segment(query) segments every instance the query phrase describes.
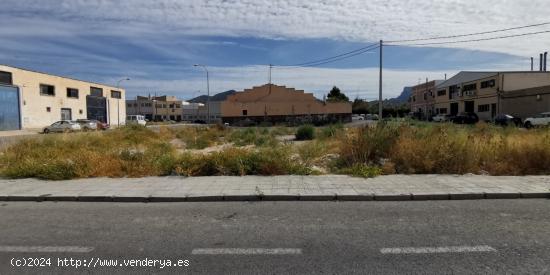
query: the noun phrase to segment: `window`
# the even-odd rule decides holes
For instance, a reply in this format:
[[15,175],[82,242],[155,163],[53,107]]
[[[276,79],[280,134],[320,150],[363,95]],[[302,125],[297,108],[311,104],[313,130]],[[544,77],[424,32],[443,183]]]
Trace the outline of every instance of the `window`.
[[496,83],[494,79],[490,80],[481,82],[481,89],[490,88],[494,87]]
[[242,110],[242,114],[243,116],[247,116],[247,110]]
[[490,106],[489,104],[485,104],[483,105],[478,105],[478,112],[488,112],[490,110]]
[[446,94],[446,90],[440,90],[437,92],[437,96],[445,96]]
[[133,105],[132,103],[127,103],[127,107],[131,108]]
[[41,84],[40,85],[40,94],[42,95],[51,96],[55,96],[55,87],[51,85]]
[[46,107],[46,111],[49,112],[51,112],[51,107]]
[[90,95],[92,96],[99,97],[103,97],[103,89],[95,87],[90,87]]
[[83,114],[83,110],[81,108],[79,111],[79,114]]
[[71,88],[67,88],[67,97],[70,98],[79,98],[79,90],[77,89]]
[[111,93],[111,98],[114,98],[121,99],[121,93],[120,91],[116,91],[112,90]]
[[476,90],[477,88],[477,83],[473,83],[473,84],[464,85],[463,90],[464,91],[469,91]]
[[440,114],[447,114],[447,108],[440,108],[439,111]]
[[454,86],[450,86],[449,89],[450,94],[451,94],[455,93],[459,91],[459,87],[456,85],[452,85]]
[[12,73],[8,72],[0,71],[0,83],[5,84],[12,85]]
[[416,101],[416,97],[414,95],[412,98],[413,103],[414,102]]
[[427,93],[424,93],[423,96],[424,100],[427,100]]

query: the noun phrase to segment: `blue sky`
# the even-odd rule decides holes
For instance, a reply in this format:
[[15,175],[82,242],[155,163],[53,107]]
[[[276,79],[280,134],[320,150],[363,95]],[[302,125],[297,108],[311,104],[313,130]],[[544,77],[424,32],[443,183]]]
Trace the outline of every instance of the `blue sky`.
[[[208,1],[190,0],[131,1],[84,0],[5,0],[0,15],[0,63],[114,85],[118,79],[128,76],[133,80],[123,83],[129,97],[151,93],[175,95],[185,100],[206,91],[204,72],[191,66],[196,63],[207,64],[211,72],[211,92],[216,93],[231,89],[239,90],[266,83],[268,76],[267,64],[284,65],[320,59],[362,47],[382,38],[388,40],[468,33],[544,22],[547,18],[545,0],[486,1],[428,0],[421,2],[410,0],[371,0],[324,1],[242,0]],[[550,35],[544,34],[539,36],[437,47],[385,47],[385,97],[397,96],[405,85],[413,85],[426,78],[439,79],[462,70],[525,70],[529,68],[529,58],[549,48]],[[349,59],[313,68],[281,68],[273,70],[272,77],[275,84],[290,86],[314,92],[319,98],[335,84],[352,97],[375,99],[378,91],[378,50]],[[509,34],[530,31],[549,30],[550,26],[543,26],[532,29],[516,31]]]

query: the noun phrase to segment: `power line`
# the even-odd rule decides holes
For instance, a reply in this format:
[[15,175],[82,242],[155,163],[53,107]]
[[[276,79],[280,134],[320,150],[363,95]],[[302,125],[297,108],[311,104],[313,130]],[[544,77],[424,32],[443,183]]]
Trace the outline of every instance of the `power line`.
[[353,51],[356,53],[344,55],[339,55],[340,57],[339,58],[333,57],[323,62],[310,62],[311,64],[302,65],[298,66],[299,65],[287,66],[278,66],[273,68],[288,69],[294,69],[299,68],[314,67],[330,63],[338,62],[339,61],[350,58],[355,56],[360,55],[379,48],[379,46],[372,47],[375,45],[371,45],[371,47],[369,48],[363,48],[363,50],[359,51]]
[[547,33],[550,33],[550,30],[546,30],[548,31],[543,31],[527,33],[511,35],[486,38],[475,39],[465,40],[452,41],[440,42],[418,43],[412,44],[387,44],[384,46],[416,46],[435,45],[450,44],[463,43],[472,42],[487,41],[492,40],[509,38],[525,36],[532,35]]
[[363,51],[373,46],[379,45],[377,44],[379,43],[375,43],[352,51],[333,56],[331,57],[318,60],[301,63],[292,65],[279,65],[276,67],[301,67],[321,62],[327,61],[352,54],[362,51]]
[[384,42],[391,43],[412,42],[421,41],[434,40],[443,39],[456,38],[463,37],[480,35],[485,34],[495,33],[521,29],[534,27],[546,25],[550,25],[550,22],[544,22],[546,23],[535,24],[523,26],[508,28],[490,31],[480,32],[475,33],[465,34],[446,36],[433,37],[427,38],[410,39],[402,40],[386,41]]

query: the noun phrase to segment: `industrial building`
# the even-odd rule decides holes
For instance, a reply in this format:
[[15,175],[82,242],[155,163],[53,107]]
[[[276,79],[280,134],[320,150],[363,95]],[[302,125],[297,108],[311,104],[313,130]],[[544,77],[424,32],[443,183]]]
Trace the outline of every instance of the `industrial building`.
[[0,130],[40,129],[57,121],[62,120],[93,119],[108,123],[114,126],[125,124],[126,105],[124,104],[125,90],[102,84],[78,80],[4,65],[0,65]]
[[237,124],[244,122],[248,122],[259,123],[263,122],[274,123],[299,123],[304,122],[319,123],[342,122],[351,122],[352,106],[351,102],[337,102],[323,101],[315,98],[313,94],[287,87],[270,84],[266,84],[229,95],[219,106],[221,118],[224,123]]
[[411,111],[415,116],[417,118],[422,120],[427,119],[431,117],[436,113],[434,108],[435,102],[436,87],[444,82],[444,80],[434,80],[430,81],[426,80],[426,82],[412,87],[411,98],[410,96]]
[[550,72],[540,71],[521,71],[519,72],[461,72],[437,86],[434,101],[434,109],[436,114],[446,114],[455,115],[462,112],[476,113],[480,120],[491,121],[498,114],[510,114],[524,119],[537,114],[550,111]]

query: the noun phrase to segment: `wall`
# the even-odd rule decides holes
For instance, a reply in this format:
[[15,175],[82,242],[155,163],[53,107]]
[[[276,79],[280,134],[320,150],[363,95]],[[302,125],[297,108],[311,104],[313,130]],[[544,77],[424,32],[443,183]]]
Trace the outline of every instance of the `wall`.
[[[125,93],[124,89],[118,89],[121,93],[121,99],[111,98],[111,90],[117,90],[115,87],[77,80],[35,72],[12,67],[0,65],[0,71],[12,72],[13,78],[13,85],[18,86],[21,91],[21,98],[22,126],[24,129],[41,128],[51,124],[61,119],[61,108],[70,108],[72,112],[72,119],[87,119],[86,96],[90,94],[90,87],[103,88],[103,96],[107,98],[107,111],[108,121],[112,126],[116,126],[120,120],[121,125],[125,123],[126,106],[125,103]],[[40,84],[46,84],[55,86],[55,96],[40,95]],[[79,98],[68,98],[66,88],[74,88],[79,90]],[[50,112],[47,111],[47,107],[50,107]]]
[[544,86],[530,89],[507,92],[503,93],[500,104],[501,104],[502,113],[510,114],[510,115],[524,119],[545,112],[550,112],[550,86]]
[[513,72],[511,73],[505,73],[501,74],[502,91],[512,91],[516,90],[532,88],[550,85],[550,72]]

